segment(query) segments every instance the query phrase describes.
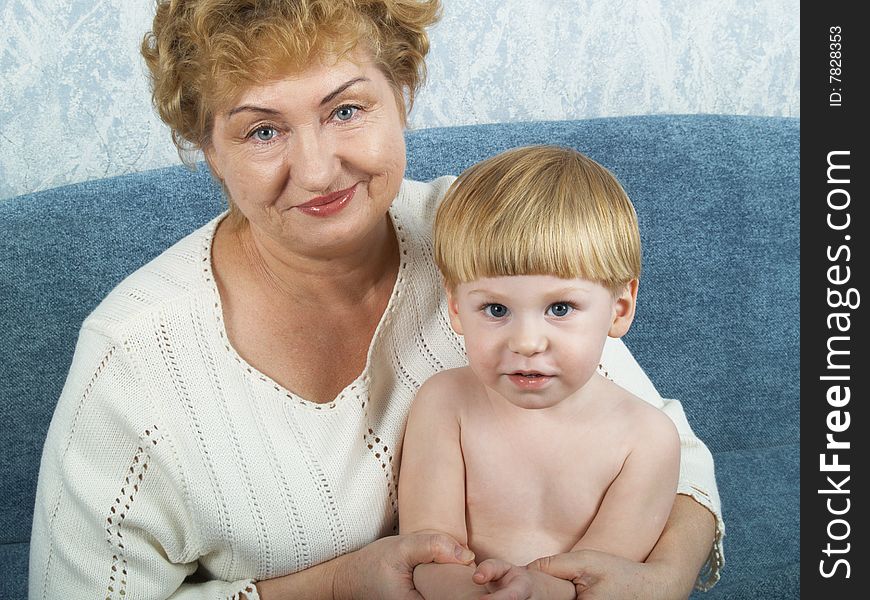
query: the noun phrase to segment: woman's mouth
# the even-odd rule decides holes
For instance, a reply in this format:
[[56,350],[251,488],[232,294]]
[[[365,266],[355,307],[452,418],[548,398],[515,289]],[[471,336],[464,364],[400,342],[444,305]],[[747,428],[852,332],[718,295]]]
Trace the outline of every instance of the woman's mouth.
[[348,188],[313,198],[307,202],[293,207],[304,213],[313,216],[323,217],[330,216],[340,211],[353,199],[357,185]]

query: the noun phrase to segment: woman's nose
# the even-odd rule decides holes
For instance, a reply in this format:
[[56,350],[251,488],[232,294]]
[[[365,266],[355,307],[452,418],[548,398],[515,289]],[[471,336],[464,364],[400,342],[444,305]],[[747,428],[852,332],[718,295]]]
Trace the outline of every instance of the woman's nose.
[[296,186],[312,193],[325,192],[329,191],[336,178],[338,161],[331,143],[318,132],[309,130],[299,132],[291,145],[290,168],[290,177]]
[[548,340],[545,334],[537,328],[532,326],[519,326],[512,334],[509,339],[508,344],[509,350],[515,353],[525,356],[531,356],[545,351],[548,347]]

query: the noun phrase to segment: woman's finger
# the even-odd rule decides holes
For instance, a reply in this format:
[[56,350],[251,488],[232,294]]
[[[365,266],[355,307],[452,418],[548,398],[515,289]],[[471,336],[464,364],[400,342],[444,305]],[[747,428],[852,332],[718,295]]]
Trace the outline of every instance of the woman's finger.
[[531,570],[537,570],[558,578],[570,580],[579,574],[579,558],[576,553],[565,553],[539,558],[528,564],[527,568]]
[[576,551],[539,558],[527,565],[527,569],[539,571],[561,579],[573,582],[579,592],[589,589],[598,578],[594,563],[595,554],[585,551]]
[[444,564],[454,563],[469,564],[474,558],[474,553],[459,544],[449,536],[442,534],[415,534],[403,536],[403,554],[408,564],[414,565],[434,562]]

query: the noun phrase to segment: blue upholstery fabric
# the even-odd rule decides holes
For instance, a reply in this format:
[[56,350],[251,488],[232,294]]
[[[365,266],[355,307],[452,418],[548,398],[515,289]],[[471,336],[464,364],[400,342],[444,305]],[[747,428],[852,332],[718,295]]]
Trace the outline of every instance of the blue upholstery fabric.
[[[691,425],[714,453],[728,534],[725,541],[727,563],[720,583],[705,598],[793,598],[799,595],[798,311],[799,307],[799,120],[785,118],[696,115],[629,117],[577,121],[481,125],[408,132],[408,178],[426,180],[444,174],[455,174],[476,161],[511,147],[539,142],[574,146],[610,168],[620,178],[637,207],[644,246],[644,263],[637,320],[625,340],[664,396],[682,399]],[[0,413],[5,451],[0,454],[0,597],[18,597],[26,587],[26,565],[36,479],[43,440],[69,365],[80,323],[106,293],[128,274],[224,208],[220,191],[203,168],[194,173],[180,166],[67,186],[0,202],[0,330],[4,331],[0,364]]]

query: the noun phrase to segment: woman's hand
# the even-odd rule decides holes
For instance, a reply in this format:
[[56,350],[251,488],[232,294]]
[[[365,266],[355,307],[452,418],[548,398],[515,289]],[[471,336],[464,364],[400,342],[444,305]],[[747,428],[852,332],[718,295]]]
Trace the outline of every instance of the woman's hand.
[[[656,566],[593,550],[586,549],[537,559],[527,566],[528,570],[541,572],[572,582],[575,588],[576,598],[580,600],[593,600],[597,599],[618,600],[657,598],[659,592],[668,587],[662,573],[657,572]],[[670,597],[664,594],[662,598]]]
[[422,596],[414,589],[413,572],[416,565],[428,563],[467,564],[473,560],[473,553],[445,534],[411,534],[382,538],[338,560],[333,579],[333,599],[338,600],[365,599],[402,600],[423,600]]
[[642,598],[646,600],[672,600],[689,598],[698,574],[712,548],[715,534],[715,520],[710,512],[691,497],[678,494],[666,526],[654,548],[643,564],[602,552],[586,549],[538,559],[527,566],[530,570],[537,570],[572,582],[576,590],[576,597],[581,600],[607,599],[618,600]]

